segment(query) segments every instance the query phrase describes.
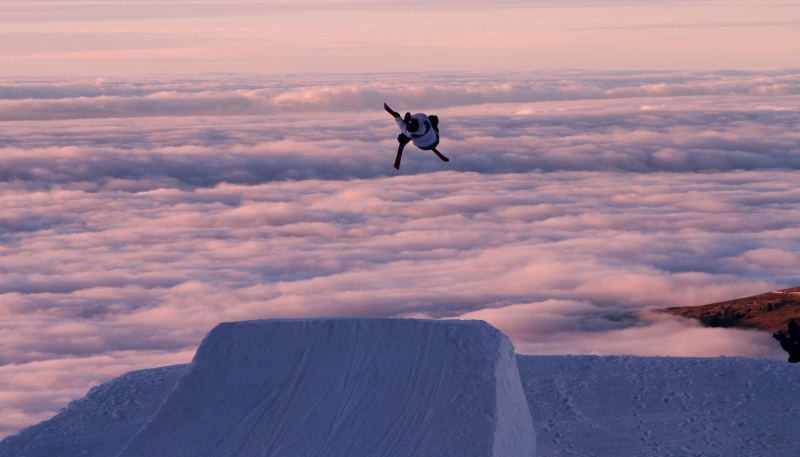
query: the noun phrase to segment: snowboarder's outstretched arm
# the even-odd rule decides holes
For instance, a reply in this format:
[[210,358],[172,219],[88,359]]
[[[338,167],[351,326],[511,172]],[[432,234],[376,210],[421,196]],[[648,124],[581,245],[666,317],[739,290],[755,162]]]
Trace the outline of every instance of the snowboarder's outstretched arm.
[[384,109],[390,114],[394,117],[396,118],[400,117],[400,114],[394,111],[385,103],[384,104]]

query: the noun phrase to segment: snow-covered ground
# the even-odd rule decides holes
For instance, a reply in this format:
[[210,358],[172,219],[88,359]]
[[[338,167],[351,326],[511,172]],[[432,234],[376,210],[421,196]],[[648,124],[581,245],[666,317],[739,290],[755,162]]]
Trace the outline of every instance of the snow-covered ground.
[[174,388],[178,379],[185,373],[187,365],[172,366],[131,372],[91,389],[85,397],[71,402],[63,411],[51,419],[23,430],[17,435],[8,437],[0,443],[0,457],[70,457],[74,456],[101,457],[116,456],[133,435],[153,416],[166,397]]
[[781,361],[740,358],[694,358],[607,356],[517,356],[518,364],[538,435],[538,456],[615,456],[659,457],[676,456],[797,457],[800,453],[800,366]]
[[[438,390],[453,393],[455,384],[475,388],[502,373],[497,368],[513,369],[508,360],[487,371],[486,358],[491,356],[491,332],[477,332],[481,341],[459,340],[459,344],[410,327],[378,335],[360,331],[338,339],[317,326],[306,334],[316,334],[330,348],[361,348],[366,350],[332,351],[340,356],[349,354],[375,370],[343,369],[339,357],[321,358],[318,345],[286,346],[287,333],[275,333],[273,341],[253,340],[238,331],[218,334],[226,340],[237,339],[234,345],[206,340],[194,364],[133,372],[93,389],[57,416],[0,442],[0,457],[32,457],[115,456],[149,417],[155,417],[150,427],[169,434],[165,427],[191,427],[192,420],[251,422],[250,432],[255,432],[257,419],[271,410],[268,404],[304,404],[303,408],[286,410],[291,418],[281,418],[283,425],[341,407],[345,415],[337,418],[340,436],[349,433],[386,443],[386,436],[372,437],[363,430],[396,424],[397,437],[424,422],[433,430],[459,425],[462,432],[480,422],[479,410],[486,408],[487,397],[476,392],[467,398],[471,409],[453,412],[434,417],[428,416],[433,379],[441,379]],[[536,432],[538,456],[747,456],[796,457],[800,433],[800,367],[780,361],[739,358],[689,358],[613,356],[542,356],[516,355],[517,364]],[[284,379],[265,392],[261,403],[236,405],[229,396],[247,388],[255,372]],[[165,442],[151,431],[149,436],[139,435],[124,455],[143,455],[144,443]],[[280,362],[256,363],[257,355],[277,348],[295,351]],[[415,367],[406,377],[393,380],[365,376],[394,368]],[[454,451],[471,438],[468,434],[438,435]],[[373,385],[382,385],[387,393],[380,402],[360,390]],[[450,369],[462,377],[439,378],[426,370],[434,366]],[[420,411],[400,410],[396,394],[411,398]],[[215,367],[197,364],[204,351],[217,351]],[[302,364],[288,366],[289,377],[280,377],[282,364],[301,354]],[[230,432],[217,429],[214,434],[199,438],[223,443]],[[441,351],[414,351],[422,346],[432,349],[446,347],[455,357],[438,358]],[[318,375],[335,375],[336,382],[319,386]],[[375,413],[368,422],[355,413],[366,409]],[[292,440],[273,429],[270,440]],[[258,433],[249,439],[265,444],[268,439]],[[202,392],[217,383],[219,390]]]

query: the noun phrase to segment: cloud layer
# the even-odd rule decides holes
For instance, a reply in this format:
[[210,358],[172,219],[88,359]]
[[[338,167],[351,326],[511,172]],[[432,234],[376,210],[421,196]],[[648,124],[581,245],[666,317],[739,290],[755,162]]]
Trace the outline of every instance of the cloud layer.
[[[136,80],[96,79],[57,81],[50,79],[0,80],[0,121],[127,117],[245,115],[285,115],[372,111],[387,100],[401,105],[438,109],[480,104],[604,100],[714,96],[767,96],[772,103],[776,98],[800,95],[800,70],[775,70],[759,72],[736,71],[703,73],[656,72],[642,73],[545,72],[530,74],[485,75],[432,73],[373,76],[344,75],[276,77],[272,78],[236,75],[217,76],[194,79],[148,79]],[[711,109],[721,108],[715,99]]]
[[[333,83],[321,77],[271,83],[242,77],[197,80],[86,82],[6,82],[0,107],[6,121],[0,123],[0,308],[4,338],[0,342],[0,434],[44,418],[94,384],[132,369],[187,362],[203,335],[220,321],[276,317],[345,316],[390,316],[486,319],[512,336],[519,352],[782,357],[768,335],[738,330],[703,329],[688,321],[650,313],[651,308],[708,303],[795,285],[800,249],[800,189],[796,186],[800,154],[797,72],[766,73],[553,75],[437,77],[426,85],[422,75],[359,76]],[[408,148],[399,173],[392,168],[398,128],[380,107],[384,100],[397,109],[439,113],[443,136],[440,149],[453,160],[445,164],[429,153]],[[219,108],[218,99],[268,90],[270,101],[259,108]],[[420,81],[418,92],[401,96],[398,80]],[[41,102],[73,107],[56,116],[53,106],[37,108]],[[150,104],[145,100],[162,96],[176,103]]]

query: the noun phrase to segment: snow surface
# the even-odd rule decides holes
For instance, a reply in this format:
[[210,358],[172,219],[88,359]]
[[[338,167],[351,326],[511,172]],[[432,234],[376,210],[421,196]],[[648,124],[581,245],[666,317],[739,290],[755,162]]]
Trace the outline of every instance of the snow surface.
[[[800,439],[800,366],[780,361],[738,358],[671,358],[599,356],[538,356],[516,355],[517,363],[529,409],[538,435],[538,456],[545,456],[746,456],[797,457]],[[53,418],[0,442],[0,457],[113,457],[164,400],[187,366],[177,366],[130,373],[91,390],[86,398],[71,403],[66,410]],[[384,415],[399,426],[413,426],[407,412],[392,410]],[[402,357],[398,359],[370,359],[378,365],[385,366],[412,359],[415,367],[425,364],[425,357]],[[337,369],[337,384],[340,388],[358,373]],[[494,376],[503,379],[498,373],[511,367],[506,363],[497,363]],[[380,346],[390,335],[381,335],[370,344]],[[513,421],[513,414],[498,414],[498,421]],[[194,401],[200,409],[210,398],[197,397]],[[356,433],[364,425],[355,421],[348,426]],[[498,398],[505,396],[502,383],[498,383]],[[413,338],[419,331],[402,334],[403,339]],[[232,353],[231,359],[244,360],[242,353]],[[461,417],[453,416],[441,420],[451,422]],[[229,372],[227,379],[237,376],[236,372]],[[401,388],[401,394],[414,395]]]
[[92,388],[84,398],[72,402],[60,413],[53,418],[21,431],[18,435],[8,437],[0,443],[0,457],[103,457],[116,456],[133,435],[153,416],[164,399],[174,387],[177,381],[186,372],[186,365],[175,366],[130,372],[101,385]]
[[800,366],[781,361],[739,358],[700,358],[581,356],[518,356],[518,364],[538,435],[538,452],[540,457],[561,456],[616,456],[659,457],[676,456],[797,457],[800,453]]
[[203,340],[191,365],[150,422],[139,431],[120,453],[120,457],[273,456],[343,456],[420,456],[535,457],[535,434],[517,369],[512,343],[501,332],[483,321],[445,321],[394,319],[300,319],[256,321],[220,324]]

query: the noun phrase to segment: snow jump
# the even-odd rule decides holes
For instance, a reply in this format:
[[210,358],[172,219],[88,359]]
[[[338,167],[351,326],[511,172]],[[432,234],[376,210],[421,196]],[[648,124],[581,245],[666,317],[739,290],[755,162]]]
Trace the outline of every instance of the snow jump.
[[398,137],[399,145],[394,165],[395,168],[399,170],[403,149],[409,142],[413,142],[419,149],[433,152],[443,161],[447,162],[450,160],[440,153],[436,148],[439,143],[438,117],[434,115],[429,116],[419,113],[412,115],[408,112],[402,117],[384,102],[384,109],[394,117],[402,132]]

